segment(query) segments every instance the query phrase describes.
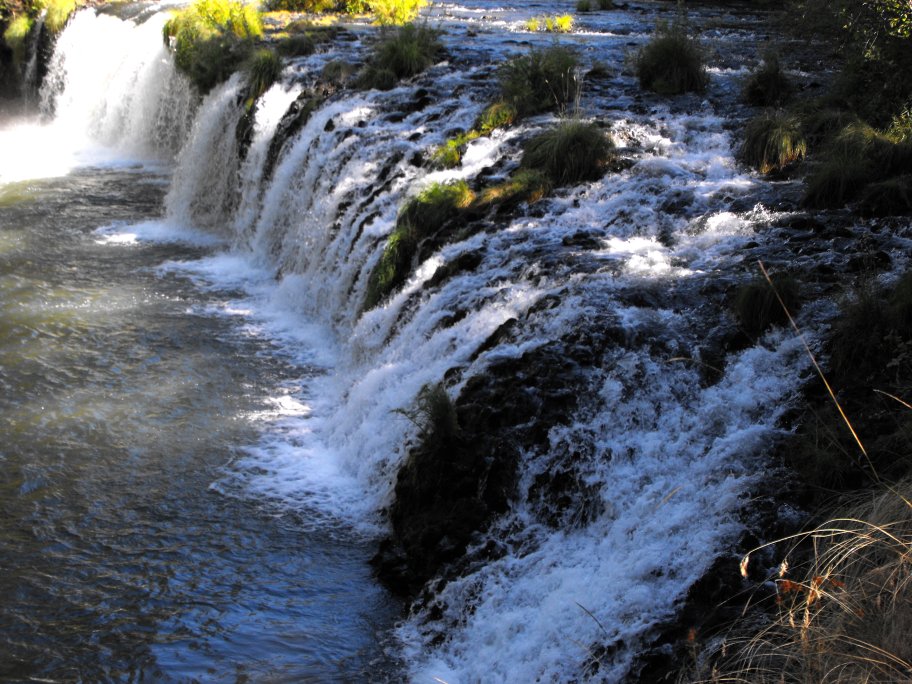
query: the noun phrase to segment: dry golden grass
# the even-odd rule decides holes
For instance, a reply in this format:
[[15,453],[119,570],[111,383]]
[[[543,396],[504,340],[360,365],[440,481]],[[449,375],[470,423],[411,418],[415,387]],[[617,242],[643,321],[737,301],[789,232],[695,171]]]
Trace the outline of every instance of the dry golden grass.
[[[683,680],[719,683],[740,682],[756,684],[879,683],[912,681],[912,483],[910,478],[875,494],[861,496],[846,507],[846,517],[833,519],[811,531],[785,540],[812,550],[810,560],[794,570],[784,561],[774,579],[777,610],[765,626],[749,636],[729,636]],[[741,568],[745,571],[749,560],[746,556]]]

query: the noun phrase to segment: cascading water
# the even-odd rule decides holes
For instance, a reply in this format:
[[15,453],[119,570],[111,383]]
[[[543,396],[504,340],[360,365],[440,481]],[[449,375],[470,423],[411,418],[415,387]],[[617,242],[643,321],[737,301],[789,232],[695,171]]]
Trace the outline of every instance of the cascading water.
[[[113,250],[144,236],[214,234],[224,247],[201,254],[172,254],[156,271],[161,279],[191,280],[206,299],[193,311],[258,342],[256,353],[284,364],[270,406],[252,412],[259,430],[216,475],[213,490],[299,515],[305,530],[376,537],[385,533],[398,473],[421,437],[406,415],[424,386],[443,383],[452,399],[479,393],[503,398],[508,419],[514,395],[534,396],[532,419],[481,435],[481,449],[515,454],[515,482],[508,503],[423,596],[393,632],[404,667],[416,682],[620,680],[636,674],[636,660],[677,612],[689,589],[744,529],[739,516],[766,469],[764,457],[779,435],[777,426],[806,366],[801,346],[784,333],[772,333],[752,347],[734,353],[712,379],[706,374],[711,342],[732,327],[719,286],[749,278],[745,254],[776,260],[761,231],[778,217],[763,205],[776,191],[737,168],[722,108],[730,104],[754,25],[734,18],[716,33],[728,64],[713,71],[709,99],[685,98],[672,105],[642,96],[632,77],[621,69],[627,50],[644,40],[661,5],[645,4],[591,16],[571,39],[585,58],[607,64],[613,75],[585,85],[580,112],[606,125],[628,167],[505,217],[487,216],[477,228],[439,248],[381,306],[364,311],[368,282],[405,199],[433,181],[499,179],[515,166],[520,140],[553,120],[546,115],[471,142],[461,166],[451,171],[428,171],[422,159],[455,128],[468,128],[493,94],[494,68],[520,49],[513,33],[528,15],[556,8],[462,3],[434,8],[451,58],[392,91],[316,93],[317,75],[336,49],[294,62],[254,107],[251,137],[243,147],[236,132],[244,112],[239,75],[213,90],[200,104],[191,129],[186,123],[193,105],[187,87],[161,52],[161,16],[137,24],[80,12],[62,36],[45,91],[59,122],[127,155],[180,149],[161,220],[107,227],[102,240]],[[115,37],[123,58],[83,64],[81,50],[102,31]],[[115,61],[110,90],[98,91],[96,73]],[[358,33],[340,48],[348,59],[365,52]]]

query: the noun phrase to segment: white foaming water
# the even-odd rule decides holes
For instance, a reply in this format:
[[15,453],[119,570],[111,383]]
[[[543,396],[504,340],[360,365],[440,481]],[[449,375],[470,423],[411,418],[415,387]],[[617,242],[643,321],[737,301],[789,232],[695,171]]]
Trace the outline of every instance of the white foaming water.
[[[204,228],[234,245],[234,252],[165,267],[227,294],[213,314],[235,317],[246,334],[265,336],[303,372],[293,385],[276,388],[271,410],[262,412],[263,439],[238,460],[218,487],[280,502],[317,521],[333,518],[371,534],[382,529],[397,473],[417,437],[415,426],[396,411],[410,407],[424,384],[445,382],[452,397],[494,365],[601,326],[616,326],[624,333],[580,373],[580,405],[565,424],[550,426],[548,446],[522,454],[517,499],[478,543],[493,539],[506,553],[450,580],[435,604],[419,607],[398,631],[414,680],[448,682],[622,680],[661,622],[671,617],[689,588],[739,533],[738,513],[763,471],[763,457],[805,364],[797,343],[777,334],[730,359],[722,379],[708,387],[679,357],[698,358],[706,332],[727,319],[717,301],[703,306],[701,289],[717,270],[742,278],[739,251],[771,217],[766,210],[732,211],[731,200],[756,192],[757,180],[737,170],[725,122],[709,103],[694,101],[685,114],[657,102],[633,111],[634,80],[621,72],[597,95],[582,99],[583,111],[605,122],[633,164],[628,170],[567,191],[508,221],[496,218],[429,255],[383,305],[363,312],[369,274],[378,262],[403,202],[431,180],[472,179],[485,168],[501,178],[514,167],[519,144],[532,128],[550,124],[545,117],[471,144],[459,169],[428,173],[419,158],[446,139],[448,126],[467,128],[490,97],[484,68],[454,61],[388,93],[341,93],[319,103],[266,167],[279,119],[300,91],[276,85],[256,107],[253,136],[245,154],[237,146],[240,83],[235,79],[214,90],[203,104],[181,156],[167,203],[167,226]],[[600,13],[579,44],[619,66],[630,35],[643,36],[653,19],[638,10]],[[455,26],[519,28],[528,6],[498,8],[443,6],[436,11]],[[555,471],[566,471],[576,484],[570,509],[558,512],[537,484]],[[473,50],[496,63],[511,49],[496,30],[471,37]],[[511,320],[515,331],[488,349],[483,344]],[[436,279],[439,269],[468,259],[474,266]],[[430,92],[430,105],[413,107],[419,87]],[[306,82],[320,63],[309,60],[297,77]],[[646,293],[650,305],[628,301],[631,291]],[[108,234],[125,243],[132,228]],[[461,57],[458,34],[448,46]]]
[[0,183],[64,175],[74,167],[92,165],[126,165],[137,161],[170,159],[183,144],[193,113],[193,96],[187,80],[178,74],[162,42],[162,27],[166,17],[160,13],[140,24],[97,13],[93,10],[80,10],[58,38],[41,93],[42,107],[51,120],[45,123],[23,122],[0,128]]

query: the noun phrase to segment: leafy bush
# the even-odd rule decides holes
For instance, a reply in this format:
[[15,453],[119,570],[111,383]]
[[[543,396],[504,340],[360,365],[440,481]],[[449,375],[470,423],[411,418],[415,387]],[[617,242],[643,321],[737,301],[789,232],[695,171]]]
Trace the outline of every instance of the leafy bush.
[[609,162],[614,159],[614,146],[612,142],[597,125],[569,119],[531,139],[523,146],[522,167],[534,169],[542,172],[557,186],[598,179],[604,172]]
[[534,17],[526,21],[526,29],[533,32],[544,30],[548,32],[567,33],[572,31],[573,27],[573,17],[567,13],[567,15]]
[[614,8],[613,0],[598,0],[598,6],[600,10],[608,10]]
[[364,309],[370,309],[377,305],[387,296],[404,283],[412,269],[412,263],[418,251],[421,241],[433,235],[474,201],[475,195],[464,181],[445,184],[435,183],[410,200],[401,211],[395,228],[387,240],[380,261],[370,275]]
[[798,311],[800,304],[799,289],[797,281],[789,275],[781,274],[772,274],[771,279],[776,290],[764,279],[742,285],[737,291],[733,305],[734,311],[742,330],[752,339],[756,339],[771,327],[788,324],[788,318],[776,295],[778,293],[789,312],[794,314]]
[[58,33],[63,29],[72,13],[81,5],[84,4],[84,0],[50,0],[43,6],[46,9],[45,26],[50,33]]
[[434,63],[443,48],[434,30],[409,24],[401,27],[397,32],[381,41],[374,49],[370,63],[358,79],[360,87],[384,90],[392,89],[400,79],[416,75]]
[[339,3],[335,0],[268,0],[265,4],[270,11],[283,11],[300,12],[316,14],[332,11],[338,9]]
[[796,118],[780,112],[767,112],[756,117],[749,122],[745,131],[745,138],[739,150],[739,159],[756,168],[762,173],[780,171],[804,158],[807,152],[807,144],[802,136],[800,123]]
[[745,83],[743,94],[745,100],[749,105],[767,107],[784,105],[791,97],[794,89],[792,84],[782,69],[778,56],[774,53],[769,53],[764,59],[759,68],[752,73]]
[[561,110],[569,103],[575,101],[579,91],[579,81],[577,77],[579,62],[576,53],[571,49],[560,46],[554,46],[543,50],[532,49],[528,54],[511,59],[501,68],[499,76],[503,101],[512,107],[519,117],[525,116],[556,108]]
[[589,0],[577,0],[576,7],[577,12],[589,12],[593,9]]
[[422,7],[426,4],[426,0],[367,0],[366,4],[379,23],[386,25],[403,25],[414,20]]
[[3,33],[3,39],[13,52],[13,56],[16,63],[22,63],[24,59],[28,37],[33,25],[33,20],[27,15],[20,15],[11,21],[9,25]]
[[704,92],[708,79],[703,62],[703,52],[698,42],[689,35],[686,23],[680,19],[671,24],[660,22],[657,26],[654,36],[640,51],[636,57],[636,72],[642,87],[664,95],[680,94],[687,92]]
[[246,58],[252,49],[253,40],[264,35],[259,14],[255,8],[235,0],[197,0],[194,4],[175,13],[163,28],[166,42],[173,48],[177,67],[186,74],[202,92],[206,92],[231,75]]

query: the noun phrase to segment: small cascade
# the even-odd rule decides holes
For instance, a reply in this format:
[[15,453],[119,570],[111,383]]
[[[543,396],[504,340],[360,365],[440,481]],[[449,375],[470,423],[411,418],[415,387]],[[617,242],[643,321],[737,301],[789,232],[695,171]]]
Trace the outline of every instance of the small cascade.
[[54,125],[73,137],[140,156],[172,158],[181,148],[193,116],[195,104],[194,96],[187,80],[177,72],[162,41],[162,30],[168,15],[159,12],[139,23],[88,10],[78,11],[58,39],[41,91],[41,107],[46,116],[52,117]]
[[39,14],[30,32],[27,44],[29,50],[27,59],[24,66],[22,81],[23,93],[27,108],[37,104],[40,85],[38,75],[40,37],[44,28],[47,11],[43,9]]

